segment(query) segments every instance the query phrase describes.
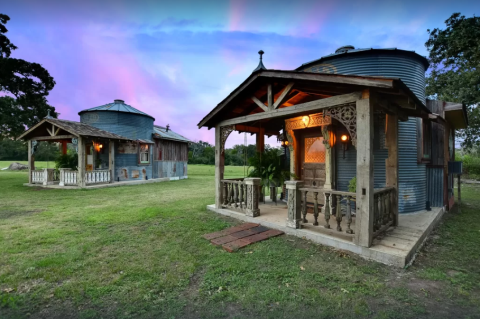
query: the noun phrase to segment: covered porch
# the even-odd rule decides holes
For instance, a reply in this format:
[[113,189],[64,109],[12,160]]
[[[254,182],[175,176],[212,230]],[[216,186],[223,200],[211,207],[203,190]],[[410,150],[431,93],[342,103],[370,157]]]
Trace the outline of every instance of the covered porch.
[[[124,137],[92,127],[83,123],[61,120],[48,117],[43,120],[20,136],[19,139],[25,139],[28,143],[28,157],[29,177],[28,186],[60,187],[60,188],[85,187],[95,186],[107,184],[114,182],[115,178],[114,168],[115,162],[115,143],[121,141],[126,141]],[[66,156],[68,143],[77,155],[77,169],[67,168],[60,168],[57,170],[53,168],[36,169],[35,164],[35,152],[39,142],[59,143],[61,150],[61,154]]]
[[[254,219],[258,223],[337,248],[345,249],[382,262],[404,266],[443,213],[443,208],[435,209],[427,214],[417,213],[418,220],[410,216],[399,216],[398,197],[398,123],[414,118],[428,118],[429,109],[397,78],[337,75],[289,71],[261,70],[254,73],[200,122],[199,126],[215,127],[216,165],[216,204],[207,206],[212,211],[244,220]],[[286,203],[277,202],[275,207],[263,199],[260,178],[251,178],[228,180],[223,178],[224,166],[224,144],[233,130],[257,134],[257,150],[261,152],[263,148],[264,135],[280,134],[286,137],[282,139],[288,148],[291,178],[285,185],[287,195]],[[349,146],[356,149],[354,192],[341,186],[338,177],[345,168],[336,167],[336,161]],[[374,152],[379,146],[387,152],[383,170],[384,179],[381,183],[374,178]],[[380,245],[395,250],[383,253],[397,257],[374,257],[382,255]],[[408,219],[414,227],[405,228]],[[402,246],[404,252],[394,251]]]

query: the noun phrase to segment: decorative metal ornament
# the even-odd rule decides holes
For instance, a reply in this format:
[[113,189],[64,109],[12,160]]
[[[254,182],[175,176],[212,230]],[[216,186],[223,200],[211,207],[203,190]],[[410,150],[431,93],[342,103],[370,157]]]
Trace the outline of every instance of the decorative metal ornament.
[[356,107],[353,105],[343,105],[345,106],[336,107],[325,110],[326,115],[329,115],[330,117],[335,119],[345,126],[351,138],[352,143],[356,148],[356,141],[357,133],[356,135],[357,124],[357,120]]
[[31,151],[32,156],[36,151],[38,146],[38,141],[34,140],[30,143],[32,144]]
[[221,139],[221,153],[224,153],[225,148],[225,144],[227,139],[230,134],[234,129],[234,128],[233,124],[232,126],[225,126],[220,128],[221,132],[220,131]]
[[72,138],[72,144],[74,145],[75,149],[75,150],[78,154],[78,139],[76,138]]

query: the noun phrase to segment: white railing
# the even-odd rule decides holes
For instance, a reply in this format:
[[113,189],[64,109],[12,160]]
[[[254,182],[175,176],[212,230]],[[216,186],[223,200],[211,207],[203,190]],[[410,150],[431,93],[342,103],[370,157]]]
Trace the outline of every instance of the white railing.
[[60,171],[59,186],[68,186],[77,185],[77,180],[78,172],[76,171],[72,171],[71,169],[67,168],[61,168],[59,169]]
[[85,183],[88,184],[109,183],[111,182],[111,174],[110,170],[97,170],[95,171],[89,171],[85,173]]
[[45,174],[43,169],[39,170],[33,170],[31,171],[32,177],[32,183],[35,184],[43,184]]

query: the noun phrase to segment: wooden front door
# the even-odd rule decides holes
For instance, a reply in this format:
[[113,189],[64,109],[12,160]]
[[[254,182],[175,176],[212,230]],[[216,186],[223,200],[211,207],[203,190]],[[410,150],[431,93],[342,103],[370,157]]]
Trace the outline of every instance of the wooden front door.
[[314,187],[323,188],[326,179],[325,166],[325,146],[323,143],[323,138],[318,128],[312,132],[305,131],[302,137],[301,160],[302,158],[301,165],[301,177],[306,187]]

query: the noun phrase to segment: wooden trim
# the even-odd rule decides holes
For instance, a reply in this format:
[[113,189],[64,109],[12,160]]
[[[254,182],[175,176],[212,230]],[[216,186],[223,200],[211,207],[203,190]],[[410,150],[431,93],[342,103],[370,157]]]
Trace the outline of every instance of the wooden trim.
[[255,101],[255,104],[261,108],[266,112],[270,111],[268,110],[270,109],[256,97],[254,96],[251,97],[251,98],[254,103]]
[[273,109],[276,109],[283,104],[284,100],[293,87],[294,86],[294,82],[290,82],[284,89],[279,97],[278,97],[273,106]]
[[273,86],[270,82],[267,87],[267,96],[268,108],[271,109],[273,108]]
[[[234,130],[239,132],[239,133],[243,132],[254,133],[259,133],[261,128],[257,127],[244,125],[238,124],[234,126]],[[280,134],[279,131],[268,131],[264,130],[264,134],[271,136],[273,135],[277,135],[278,136]]]
[[69,139],[77,137],[74,135],[58,135],[56,136],[44,136],[31,138],[30,140],[44,141],[49,140],[56,140]]
[[313,81],[334,83],[354,85],[362,86],[366,86],[378,88],[394,88],[393,83],[395,79],[377,78],[374,79],[365,77],[331,74],[313,73],[297,72],[299,73],[283,72],[279,72],[268,70],[259,74],[259,77],[275,78],[284,79],[307,80]]
[[355,92],[342,95],[339,95],[328,98],[313,101],[299,104],[290,107],[278,109],[263,113],[259,113],[235,118],[223,121],[218,124],[218,126],[223,126],[239,124],[266,119],[284,117],[295,114],[311,112],[344,104],[353,103],[360,99],[361,95],[361,92]]

